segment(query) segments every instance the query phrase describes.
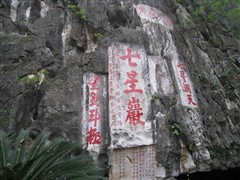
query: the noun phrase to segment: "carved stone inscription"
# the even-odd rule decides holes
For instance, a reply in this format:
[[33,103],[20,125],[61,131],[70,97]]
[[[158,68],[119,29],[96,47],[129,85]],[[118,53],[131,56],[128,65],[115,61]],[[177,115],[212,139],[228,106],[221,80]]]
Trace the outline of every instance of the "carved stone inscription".
[[155,178],[155,170],[156,165],[155,156],[155,148],[154,144],[149,146],[144,146],[128,149],[116,149],[113,151],[112,158],[112,162],[111,175],[110,179],[114,180],[115,179],[124,179],[139,180],[143,180],[148,179],[150,180]]
[[103,145],[103,134],[102,129],[103,125],[106,120],[104,114],[104,105],[106,98],[106,77],[92,73],[86,73],[85,75],[84,73],[83,98],[83,103],[82,132],[83,137],[82,141],[84,145],[85,144],[88,150],[91,151],[98,152],[101,145]]
[[129,147],[135,147],[137,146],[153,144],[151,124],[147,119],[149,113],[150,101],[151,97],[149,84],[148,67],[147,57],[145,51],[142,46],[135,46],[127,44],[115,43],[108,48],[109,64],[109,111],[111,139],[112,141],[111,146],[112,148]]

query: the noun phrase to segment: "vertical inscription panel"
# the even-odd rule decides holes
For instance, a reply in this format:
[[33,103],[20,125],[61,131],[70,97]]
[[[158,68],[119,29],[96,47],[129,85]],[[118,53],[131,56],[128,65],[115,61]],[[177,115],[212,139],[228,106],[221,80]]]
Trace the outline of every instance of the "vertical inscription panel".
[[193,86],[188,74],[186,72],[186,66],[181,61],[177,60],[172,60],[172,65],[176,79],[178,87],[180,92],[180,96],[183,107],[184,106],[192,108],[196,108],[198,107],[197,102],[197,98],[194,91]]
[[106,77],[102,75],[98,75],[93,73],[85,73],[83,79],[84,82],[83,87],[83,95],[82,108],[83,112],[82,123],[82,141],[84,145],[86,145],[87,150],[97,152],[101,151],[100,150],[100,146],[104,146],[103,145],[106,140],[104,136],[103,127],[106,123],[106,108],[107,90]]
[[155,170],[156,166],[155,155],[155,148],[154,144],[149,146],[143,146],[134,148],[126,149],[115,149],[112,154],[112,164],[111,162],[112,167],[110,173],[110,179],[114,180],[119,179],[143,180],[149,179],[147,180],[155,179]]
[[168,29],[173,29],[173,24],[170,18],[167,17],[164,13],[157,9],[153,7],[146,5],[142,4],[138,4],[136,7],[137,14],[139,15],[141,19],[144,19],[151,22],[160,24],[161,25]]
[[142,46],[138,46],[126,44],[118,43],[113,43],[108,49],[109,65],[108,63],[109,71],[109,114],[111,138],[111,148],[117,148],[126,147],[124,148],[153,144],[152,132],[151,127],[151,122],[146,119],[150,113],[150,108],[151,90],[149,85],[150,83],[148,70],[148,66],[147,57],[145,51]]

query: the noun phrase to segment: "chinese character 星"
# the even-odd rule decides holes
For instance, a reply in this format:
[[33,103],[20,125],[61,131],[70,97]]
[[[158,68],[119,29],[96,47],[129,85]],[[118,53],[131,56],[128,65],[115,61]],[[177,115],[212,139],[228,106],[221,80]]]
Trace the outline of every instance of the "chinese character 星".
[[124,93],[128,94],[129,93],[133,92],[137,92],[141,94],[142,94],[142,90],[140,89],[136,89],[136,84],[138,81],[139,80],[135,79],[137,75],[137,72],[135,71],[130,71],[132,72],[127,72],[128,79],[123,83],[126,84],[131,84],[129,85],[130,89],[128,90],[124,90]]

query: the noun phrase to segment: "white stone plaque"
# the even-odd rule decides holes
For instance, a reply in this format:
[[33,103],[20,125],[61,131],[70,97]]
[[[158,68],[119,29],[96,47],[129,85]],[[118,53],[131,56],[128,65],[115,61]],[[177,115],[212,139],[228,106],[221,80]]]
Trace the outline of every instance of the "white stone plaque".
[[154,145],[150,145],[148,146],[143,146],[134,148],[126,149],[115,149],[112,154],[111,160],[110,179],[111,180],[128,180],[126,179],[133,180],[151,180],[155,179],[156,169],[156,165],[155,154],[156,154]]
[[168,29],[172,29],[173,28],[173,24],[170,18],[167,17],[164,13],[157,9],[153,7],[146,5],[142,4],[138,4],[137,6],[136,4],[136,9],[137,13],[140,17],[140,18],[150,22],[157,23],[163,26]]
[[186,71],[186,67],[183,62],[174,59],[173,61],[172,59],[172,65],[177,83],[181,100],[183,106],[189,107],[192,108],[196,108],[198,107],[197,102],[197,100],[193,86],[188,74]]
[[104,136],[102,131],[105,120],[106,122],[106,118],[104,115],[104,107],[106,102],[107,94],[107,90],[106,77],[102,75],[98,75],[93,73],[86,73],[83,77],[84,84],[83,85],[83,93],[82,108],[83,112],[82,123],[82,141],[83,143],[90,152],[97,152],[97,154],[100,150],[100,146],[104,146]]
[[111,147],[114,148],[129,147],[133,147],[153,144],[152,131],[151,127],[151,123],[148,119],[148,115],[150,114],[150,103],[151,97],[150,82],[149,78],[147,57],[144,48],[140,46],[118,43],[114,43],[108,48],[109,66],[109,113],[111,140]]

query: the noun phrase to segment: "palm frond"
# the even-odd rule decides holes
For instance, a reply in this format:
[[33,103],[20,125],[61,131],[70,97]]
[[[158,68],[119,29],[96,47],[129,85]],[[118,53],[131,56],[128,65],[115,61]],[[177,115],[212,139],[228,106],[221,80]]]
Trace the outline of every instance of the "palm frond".
[[29,153],[28,161],[29,160],[34,159],[38,154],[42,152],[42,150],[45,146],[45,144],[47,141],[50,134],[49,132],[45,131],[43,131],[43,132],[39,134],[37,138],[35,140],[33,144]]
[[[88,156],[84,154],[77,156],[71,158],[73,159],[69,159],[69,156],[65,156],[73,151],[78,145],[72,142],[64,142],[60,139],[56,139],[48,140],[49,135],[50,133],[46,131],[42,131],[34,141],[34,143],[30,146],[28,142],[29,130],[21,130],[12,146],[10,148],[10,140],[5,131],[0,130],[0,179],[3,180],[36,180],[57,179],[61,180],[62,179],[91,179],[93,180],[98,179],[105,179],[100,175],[101,169],[97,167],[92,159]],[[66,158],[68,157],[68,161]]]
[[41,158],[41,159],[33,168],[32,166],[33,171],[32,172],[33,176],[31,176],[31,179],[34,179],[39,176],[45,172],[61,157],[70,152],[76,147],[73,143],[67,142],[63,143],[59,141],[47,148],[40,154]]
[[0,131],[0,167],[2,168],[7,166],[9,162],[9,158],[8,158],[9,156],[8,155],[11,150],[10,149],[10,148],[9,142],[7,138],[7,133],[5,131],[1,130]]
[[29,129],[27,130],[21,129],[16,139],[15,144],[14,150],[12,156],[12,166],[16,166],[18,164],[24,162],[25,159],[23,158],[26,158],[26,146],[28,139],[30,129],[29,131]]

